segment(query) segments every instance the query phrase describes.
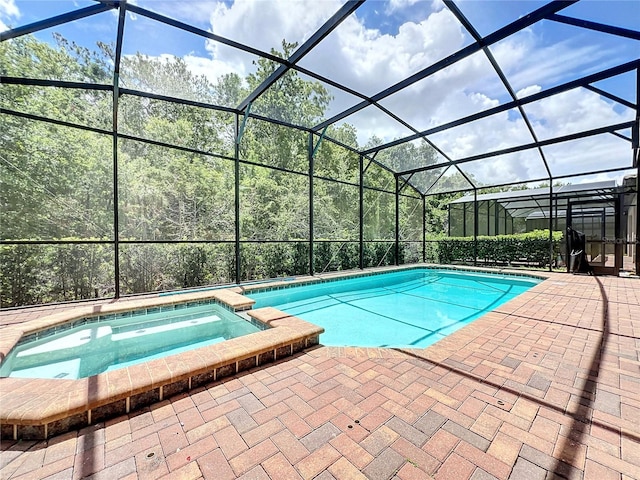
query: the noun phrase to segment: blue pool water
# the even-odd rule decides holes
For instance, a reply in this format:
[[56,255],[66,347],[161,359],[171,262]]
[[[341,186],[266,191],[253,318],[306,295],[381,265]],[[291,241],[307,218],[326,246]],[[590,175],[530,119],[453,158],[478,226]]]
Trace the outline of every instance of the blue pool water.
[[45,337],[20,344],[11,351],[0,367],[0,376],[31,378],[52,378],[77,379],[197,348],[255,332],[260,330],[257,326],[216,304],[205,304],[173,305],[169,307],[157,307],[143,311],[111,315],[109,319],[98,321],[89,320],[83,324]]
[[257,302],[254,308],[271,306],[325,328],[321,338],[321,344],[333,346],[400,347],[415,347],[422,348],[430,345],[532,287],[541,281],[535,278],[438,269],[415,269],[404,271],[346,279],[246,294]]

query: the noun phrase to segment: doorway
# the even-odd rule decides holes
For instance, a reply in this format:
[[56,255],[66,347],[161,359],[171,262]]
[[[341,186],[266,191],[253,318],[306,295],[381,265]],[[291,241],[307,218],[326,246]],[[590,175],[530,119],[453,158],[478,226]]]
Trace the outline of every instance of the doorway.
[[581,232],[585,235],[585,252],[587,260],[594,274],[611,275],[617,275],[622,267],[623,258],[623,241],[621,237],[620,206],[620,197],[616,195],[609,199],[601,199],[568,201],[567,216],[567,226]]

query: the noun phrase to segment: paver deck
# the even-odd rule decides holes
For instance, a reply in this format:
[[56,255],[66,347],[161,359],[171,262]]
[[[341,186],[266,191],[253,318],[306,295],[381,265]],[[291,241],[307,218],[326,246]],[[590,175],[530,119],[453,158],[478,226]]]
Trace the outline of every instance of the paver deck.
[[[206,479],[415,479],[426,478],[462,480],[567,478],[571,479],[624,480],[640,479],[640,280],[551,274],[548,280],[436,344],[423,350],[410,350],[318,347],[287,359],[236,375],[163,401],[140,411],[43,441],[15,441],[3,439],[0,455],[1,479],[157,478]],[[0,324],[15,324],[34,314],[35,309],[0,313]]]

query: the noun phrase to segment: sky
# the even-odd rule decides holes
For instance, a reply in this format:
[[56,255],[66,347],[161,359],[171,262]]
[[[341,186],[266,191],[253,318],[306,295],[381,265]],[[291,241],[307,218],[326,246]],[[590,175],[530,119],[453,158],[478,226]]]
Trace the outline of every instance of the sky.
[[[474,42],[470,34],[440,0],[369,0],[298,63],[302,66],[370,97]],[[639,41],[545,20],[488,47],[502,69],[518,99],[575,79],[640,57]],[[229,1],[129,0],[134,4],[266,52],[280,47],[282,40],[302,43],[341,7],[341,0],[247,0]],[[513,100],[482,50],[380,101],[381,105],[421,131]],[[222,74],[235,72],[243,76],[254,71],[256,56],[156,22],[131,13],[126,20],[123,48],[124,55],[140,52],[155,57],[181,56],[193,71],[214,81]],[[582,87],[524,106],[524,110],[539,141],[635,119],[635,111]],[[535,141],[520,112],[514,109],[428,137],[449,159],[458,159]],[[576,174],[586,170],[632,165],[631,144],[609,133],[561,145],[542,147],[553,176]],[[537,148],[464,165],[464,169],[483,183],[524,181],[548,175]],[[456,0],[456,5],[483,37],[545,4],[541,1],[505,0]],[[583,0],[563,10],[559,14],[640,31],[640,3],[636,0]],[[24,25],[54,15],[95,4],[88,0],[0,0],[0,29]],[[93,49],[96,41],[115,42],[115,12],[108,12],[38,33],[37,37],[49,42],[53,31]],[[361,147],[374,135],[385,142],[414,133],[372,105],[341,121],[356,126]],[[635,103],[635,71],[596,84],[596,87]],[[327,113],[328,118],[361,101],[356,97],[325,84],[334,98]],[[623,172],[576,179],[573,183],[623,177]]]

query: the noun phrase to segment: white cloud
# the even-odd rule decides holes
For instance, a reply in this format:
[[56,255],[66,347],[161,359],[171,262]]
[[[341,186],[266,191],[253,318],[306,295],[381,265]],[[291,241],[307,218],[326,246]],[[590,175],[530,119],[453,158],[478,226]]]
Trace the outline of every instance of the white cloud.
[[20,18],[20,11],[16,5],[14,0],[0,0],[0,31],[4,31],[9,29],[9,25],[4,22],[10,22],[19,18]]
[[[384,34],[373,28],[369,28],[356,17],[351,17],[332,35],[319,45],[317,49],[301,62],[301,65],[367,95],[373,95],[421,70],[456,51],[463,45],[465,37],[458,22],[448,10],[442,10],[431,14],[421,21],[407,22],[399,26],[397,35]],[[420,114],[420,100],[416,101],[416,92],[412,91],[407,95],[402,94],[381,103],[408,121]],[[404,127],[387,127],[376,131],[377,136],[387,141],[406,134]],[[360,130],[367,127],[350,117],[345,120],[353,124]]]
[[453,159],[458,159],[507,148],[532,142],[532,138],[522,118],[516,114],[509,115],[509,111],[501,113],[432,135],[429,138],[447,154]]
[[538,85],[531,85],[517,91],[516,93],[516,97],[521,99],[528,96],[533,95],[542,91],[542,87]]
[[390,13],[409,7],[417,3],[420,0],[389,0],[386,11]]
[[311,35],[329,18],[340,8],[341,4],[338,0],[311,1],[295,0],[271,0],[267,1],[253,0],[235,1],[230,7],[225,2],[217,2],[211,12],[209,18],[212,32],[216,34],[248,45],[267,52],[272,48],[281,49],[281,43],[284,38],[289,42],[303,43]]
[[[611,102],[588,90],[576,89],[524,106],[525,111],[539,140],[548,139],[632,120],[634,112],[630,109],[616,110]],[[533,139],[520,116],[503,113],[433,135],[429,138],[447,154],[456,159],[499,150],[513,146],[531,143]],[[544,148],[553,176],[615,167],[631,164],[631,150],[625,142],[611,135],[598,136]],[[477,179],[485,183],[502,183],[525,180],[546,175],[536,148],[503,157],[495,157],[470,164],[465,164],[464,169],[473,173]]]
[[399,115],[420,131],[496,106],[500,103],[496,97],[503,98],[508,95],[483,52],[478,52],[443,70],[418,82],[404,90],[380,102],[395,113]]
[[594,93],[584,89],[574,89],[524,106],[540,139],[556,137],[633,120],[635,112],[628,108],[622,108],[616,111],[613,104]]
[[192,72],[196,75],[203,75],[212,83],[216,83],[219,77],[231,73],[236,73],[243,79],[246,75],[245,64],[239,63],[224,62],[219,60],[192,55],[188,55],[183,58],[190,70]]
[[610,61],[613,56],[613,52],[597,44],[593,44],[573,38],[569,38],[556,43],[545,44],[544,34],[536,33],[531,29],[526,29],[490,47],[491,51],[507,77],[514,90],[521,90],[533,85],[551,86],[565,81],[568,76],[579,77],[587,74],[599,68],[601,62]]
[[528,151],[523,151],[468,163],[461,165],[462,170],[473,175],[476,181],[482,184],[490,184],[520,182],[524,179],[539,179],[547,177],[547,172],[545,167],[537,150],[532,150]]
[[432,10],[434,11],[438,11],[443,9],[446,8],[444,2],[441,0],[432,0],[431,7]]
[[[566,144],[559,144],[542,147],[554,176],[576,174],[588,171],[604,170],[609,168],[632,167],[632,150],[629,143],[612,135],[599,135],[573,141]],[[621,174],[611,173],[613,174],[601,174],[605,178],[615,178]]]
[[15,4],[15,0],[0,0],[0,14],[4,17],[11,17],[18,18],[20,17],[20,13],[18,8]]
[[406,78],[459,49],[465,38],[458,23],[450,12],[443,10],[430,14],[427,18],[417,22],[407,22],[399,26],[397,35],[382,34],[376,29],[368,28],[355,17],[350,17],[335,34],[327,38],[303,65],[316,68],[327,77],[335,79],[352,88],[357,89],[367,94],[373,94]]
[[[633,119],[633,112],[630,108],[618,113],[610,102],[587,90],[577,89],[525,106],[525,110],[539,140],[552,138],[619,123]],[[504,113],[431,136],[431,140],[453,158],[462,158],[486,152],[495,151],[512,146],[533,142],[521,118]],[[552,175],[557,176],[631,165],[632,157],[629,143],[609,134],[543,147]],[[470,172],[480,181],[486,184],[520,181],[546,176],[546,172],[536,148],[512,154],[464,164],[463,169]],[[610,174],[605,178],[616,178],[616,174]]]

